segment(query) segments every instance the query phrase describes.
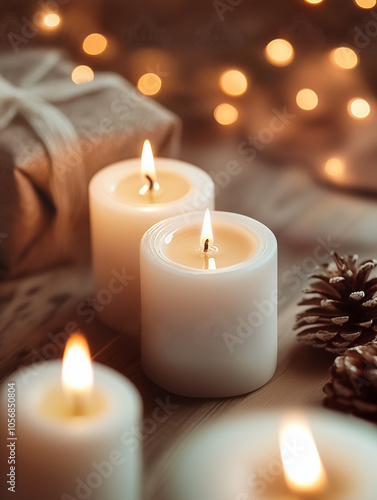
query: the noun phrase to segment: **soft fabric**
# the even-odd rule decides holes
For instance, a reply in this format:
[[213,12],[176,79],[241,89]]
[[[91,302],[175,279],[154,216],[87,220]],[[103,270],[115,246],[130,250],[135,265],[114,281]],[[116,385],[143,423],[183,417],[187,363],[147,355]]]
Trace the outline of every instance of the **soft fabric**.
[[142,95],[129,83],[117,75],[109,73],[96,73],[93,82],[77,85],[71,81],[71,75],[74,65],[59,50],[32,49],[15,54],[5,54],[0,57],[0,276],[12,277],[64,262],[88,258],[89,234],[87,189],[90,178],[100,169],[122,159],[140,156],[144,139],[150,138],[156,155],[176,156],[180,134],[180,121],[176,116],[151,99]]

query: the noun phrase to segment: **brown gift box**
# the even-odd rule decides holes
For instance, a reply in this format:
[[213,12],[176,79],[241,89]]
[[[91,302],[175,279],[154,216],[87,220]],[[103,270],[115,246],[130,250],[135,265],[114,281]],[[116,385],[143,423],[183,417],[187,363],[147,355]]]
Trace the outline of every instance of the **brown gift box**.
[[155,154],[168,156],[177,155],[180,133],[180,121],[176,116],[151,99],[142,95],[129,83],[117,75],[109,73],[98,73],[92,82],[76,86],[70,77],[74,66],[59,50],[32,49],[15,54],[4,54],[0,59],[0,277],[13,277],[65,262],[77,262],[88,257],[90,249],[87,189],[90,178],[100,169],[116,161],[140,155],[144,138],[151,139]]

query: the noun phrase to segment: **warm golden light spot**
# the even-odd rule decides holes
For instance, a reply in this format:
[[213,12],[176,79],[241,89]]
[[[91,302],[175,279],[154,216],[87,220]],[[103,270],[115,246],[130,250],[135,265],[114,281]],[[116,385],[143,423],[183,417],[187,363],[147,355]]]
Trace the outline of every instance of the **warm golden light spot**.
[[357,66],[359,61],[357,54],[349,47],[339,47],[335,49],[330,53],[330,60],[334,66],[343,69],[351,69]]
[[324,168],[326,174],[331,177],[338,177],[342,175],[344,171],[344,164],[342,160],[340,158],[332,157],[326,161]]
[[51,14],[46,15],[44,19],[44,24],[49,28],[54,28],[58,26],[59,25],[61,20],[59,15],[54,13],[49,13]]
[[224,93],[233,96],[239,96],[245,93],[247,86],[247,80],[244,74],[237,70],[229,70],[222,73],[220,77],[220,86]]
[[138,90],[145,95],[154,95],[156,94],[161,90],[162,82],[159,76],[153,73],[146,73],[139,78],[137,85]]
[[376,0],[354,0],[355,4],[360,7],[364,9],[370,9],[376,6]]
[[323,0],[305,0],[307,3],[312,4],[317,4],[322,3]]
[[265,49],[265,54],[268,61],[272,64],[278,66],[285,66],[291,63],[294,57],[294,51],[292,46],[287,40],[281,39],[275,39],[268,44]]
[[296,98],[296,102],[299,107],[304,110],[313,110],[318,104],[318,97],[316,93],[312,90],[307,88],[303,89],[302,89],[297,93]]
[[83,42],[83,49],[87,54],[92,55],[98,55],[102,53],[106,49],[107,45],[107,41],[106,37],[98,33],[92,33],[85,38]]
[[200,239],[200,248],[205,251],[206,251],[212,246],[213,242],[213,234],[210,213],[208,207],[205,212]]
[[93,384],[93,373],[90,354],[88,345],[83,335],[79,333],[70,336],[67,342],[63,357],[62,368],[62,381],[63,389],[69,393],[86,393],[90,392]]
[[143,146],[141,158],[141,177],[143,182],[146,181],[146,182],[140,190],[139,194],[143,195],[150,191],[159,191],[160,187],[157,181],[157,176],[154,159],[152,148],[149,140],[145,140]]
[[[282,429],[280,437],[281,458],[283,463],[285,479],[291,491],[296,493],[311,494],[315,494],[323,491],[326,484],[326,475],[312,435],[309,428],[304,424],[300,422],[293,422],[288,424]],[[292,460],[292,455],[287,452],[292,443],[299,443],[299,455]]]
[[222,103],[215,108],[214,113],[214,117],[217,122],[222,125],[229,125],[237,121],[238,117],[238,110],[233,106],[227,103]]
[[370,107],[369,103],[365,100],[360,98],[355,98],[348,103],[348,113],[353,117],[358,119],[362,119],[366,117],[370,114]]
[[85,65],[78,65],[72,72],[72,73],[71,77],[73,82],[77,84],[81,84],[89,82],[93,80],[94,78],[94,74],[93,70],[89,67]]

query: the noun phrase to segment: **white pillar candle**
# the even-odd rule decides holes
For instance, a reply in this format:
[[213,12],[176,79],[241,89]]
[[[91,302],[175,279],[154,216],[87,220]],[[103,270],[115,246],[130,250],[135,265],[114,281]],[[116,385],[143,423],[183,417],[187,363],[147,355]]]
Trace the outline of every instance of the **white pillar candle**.
[[[81,361],[76,368],[67,367],[71,372],[71,381],[66,379],[66,389],[61,384],[62,364],[59,360],[31,366],[13,374],[2,386],[1,395],[2,408],[0,425],[2,432],[1,469],[4,475],[0,485],[11,498],[22,500],[30,499],[47,500],[105,500],[141,500],[141,455],[129,443],[133,430],[141,423],[141,399],[138,392],[131,382],[119,373],[101,364],[93,363],[93,384],[92,389],[86,387],[86,381],[90,379],[81,356],[71,355]],[[7,400],[15,393],[15,428],[7,426]],[[5,473],[14,473],[15,485],[11,482],[6,484]],[[13,458],[14,464],[8,461]]]
[[[193,213],[186,217],[177,216],[157,224],[146,232],[141,241],[142,346],[142,365],[145,372],[153,381],[170,391],[184,396],[201,397],[221,397],[238,395],[258,389],[271,378],[276,368],[277,350],[277,244],[273,233],[261,223],[242,215],[222,212],[212,212],[213,237],[202,235],[203,213]],[[208,252],[202,251],[207,240]]]
[[[141,176],[141,159],[133,159],[120,162],[103,169],[94,176],[89,187],[93,267],[95,279],[95,294],[93,306],[101,320],[110,327],[136,335],[140,329],[140,299],[139,248],[140,240],[145,231],[154,224],[166,218],[179,214],[184,214],[214,206],[214,184],[210,176],[202,170],[192,165],[173,159],[159,158],[155,159],[156,173],[153,172],[153,159],[143,151],[143,156],[146,164],[144,172]],[[148,189],[150,185],[147,176],[154,181],[153,189]],[[147,164],[152,161],[152,166]]]
[[[297,411],[293,413],[289,411],[262,412],[219,420],[216,424],[208,425],[182,445],[180,454],[176,458],[174,468],[170,471],[169,482],[161,497],[167,500],[269,500],[376,500],[377,476],[375,472],[377,457],[377,437],[375,427],[358,419],[328,411]],[[313,455],[313,446],[301,432],[300,427],[304,421],[313,439],[315,450]],[[284,462],[296,477],[296,481],[287,480]],[[288,421],[292,430],[278,441]],[[316,454],[319,458],[321,469],[316,466],[317,459],[312,460]],[[295,432],[295,424],[300,425]]]

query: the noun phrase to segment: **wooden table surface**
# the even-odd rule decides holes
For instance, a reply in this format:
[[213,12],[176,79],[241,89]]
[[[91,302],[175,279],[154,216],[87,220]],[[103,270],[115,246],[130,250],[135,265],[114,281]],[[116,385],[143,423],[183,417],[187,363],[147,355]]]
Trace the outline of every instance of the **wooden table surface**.
[[86,333],[94,359],[108,365],[129,377],[141,392],[144,403],[144,418],[152,418],[153,409],[162,402],[170,405],[165,421],[146,426],[140,437],[143,443],[145,466],[144,499],[164,499],[164,490],[170,472],[184,439],[210,419],[222,415],[273,408],[321,406],[323,398],[322,387],[328,379],[328,370],[334,358],[332,355],[297,344],[292,327],[302,289],[315,261],[328,259],[331,247],[341,253],[358,253],[364,258],[377,255],[376,241],[377,199],[335,190],[317,183],[308,171],[299,167],[267,167],[257,160],[250,164],[237,154],[237,139],[214,144],[199,144],[195,141],[185,141],[181,157],[198,165],[213,174],[224,170],[229,162],[236,162],[239,167],[237,173],[229,177],[229,183],[224,187],[219,186],[216,201],[217,209],[243,213],[266,223],[277,235],[279,246],[279,350],[277,371],[271,381],[259,390],[241,397],[222,399],[187,399],[168,393],[155,385],[145,377],[141,369],[138,341],[110,330],[95,319],[89,325],[77,312],[78,305],[93,292],[90,266],[77,268],[58,268],[30,277],[5,283],[0,286],[0,302],[2,306],[0,321],[0,377],[2,378],[18,368],[36,361],[61,356],[65,330],[76,324]]

